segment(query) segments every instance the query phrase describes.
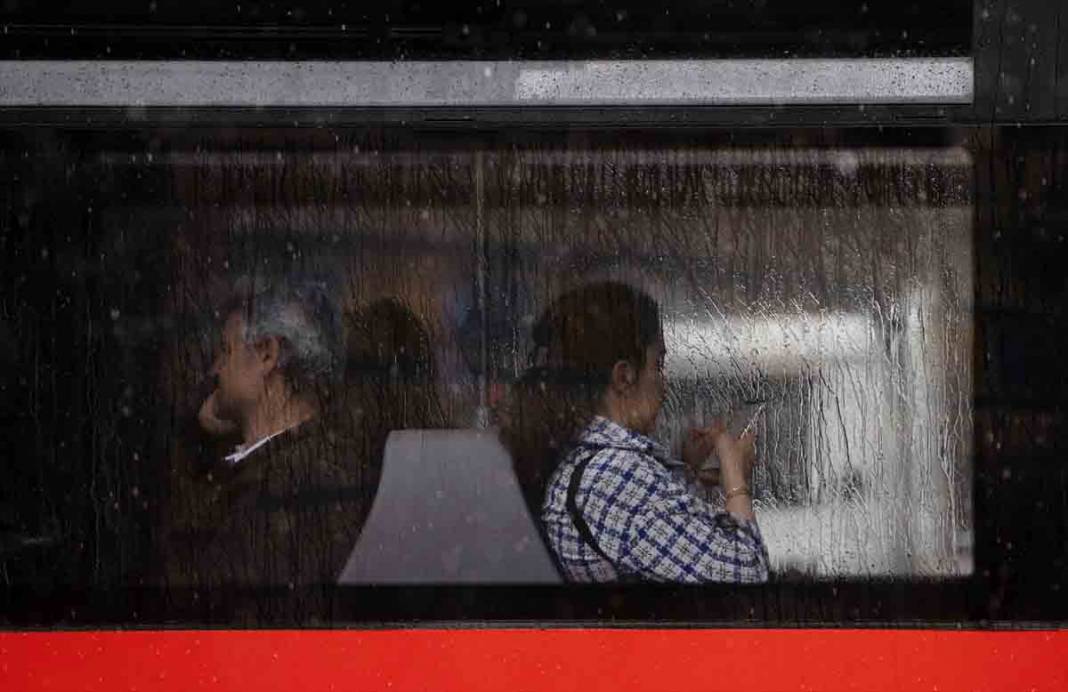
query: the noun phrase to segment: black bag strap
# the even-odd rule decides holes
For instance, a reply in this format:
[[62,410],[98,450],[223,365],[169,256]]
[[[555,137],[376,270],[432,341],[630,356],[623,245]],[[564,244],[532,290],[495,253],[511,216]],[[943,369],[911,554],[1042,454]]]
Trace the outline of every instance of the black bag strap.
[[576,466],[571,475],[566,498],[566,507],[572,521],[583,540],[601,557],[614,565],[614,561],[606,555],[597,542],[577,505],[577,495],[582,477],[588,464],[596,454],[594,453],[588,455],[580,462]]

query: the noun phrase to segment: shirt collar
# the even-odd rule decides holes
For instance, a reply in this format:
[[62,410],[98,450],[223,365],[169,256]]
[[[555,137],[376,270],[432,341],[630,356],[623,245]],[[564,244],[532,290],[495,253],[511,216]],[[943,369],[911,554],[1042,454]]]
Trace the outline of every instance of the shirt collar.
[[236,465],[272,439],[288,431],[290,429],[285,429],[263,437],[255,442],[248,445],[237,445],[232,453],[224,457],[224,460],[231,465]]
[[670,458],[666,450],[657,442],[649,437],[626,428],[607,418],[597,415],[591,422],[580,434],[578,440],[579,444],[583,446],[602,447],[631,450],[650,455],[663,462]]

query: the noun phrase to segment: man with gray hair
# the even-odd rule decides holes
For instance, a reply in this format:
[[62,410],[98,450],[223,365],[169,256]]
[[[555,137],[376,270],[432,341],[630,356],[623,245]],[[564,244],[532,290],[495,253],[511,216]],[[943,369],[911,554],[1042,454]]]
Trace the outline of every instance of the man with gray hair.
[[241,281],[225,313],[221,340],[210,372],[216,386],[200,407],[198,423],[209,435],[235,435],[240,442],[231,454],[215,462],[200,481],[191,506],[195,526],[177,533],[187,539],[176,544],[172,583],[225,591],[228,586],[282,586],[294,590],[283,606],[302,616],[318,611],[356,541],[366,503],[351,447],[333,428],[328,412],[343,361],[342,319],[336,300],[322,284],[285,275],[272,283]]
[[217,355],[210,372],[216,383],[215,389],[202,405],[198,418],[204,430],[217,434],[237,432],[243,442],[227,460],[237,463],[274,437],[313,418],[335,388],[342,362],[342,330],[340,312],[335,302],[320,282],[279,279],[274,285],[245,279],[238,283],[234,298],[229,304]]

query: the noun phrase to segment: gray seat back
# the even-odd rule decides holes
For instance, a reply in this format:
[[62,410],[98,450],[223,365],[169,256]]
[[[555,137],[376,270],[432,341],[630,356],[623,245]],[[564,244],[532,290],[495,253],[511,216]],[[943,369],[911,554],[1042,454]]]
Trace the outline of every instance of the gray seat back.
[[463,430],[407,430],[392,432],[385,448],[381,481],[367,520],[338,582],[345,584],[516,583],[555,583],[561,580],[523,498],[508,454],[493,431]]

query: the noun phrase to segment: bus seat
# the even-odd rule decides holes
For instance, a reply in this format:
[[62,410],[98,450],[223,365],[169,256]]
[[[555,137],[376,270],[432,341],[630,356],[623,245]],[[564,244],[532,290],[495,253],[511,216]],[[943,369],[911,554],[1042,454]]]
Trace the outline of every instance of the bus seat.
[[386,444],[380,484],[364,527],[340,577],[339,584],[555,583],[561,580],[523,497],[509,456],[493,431],[467,430],[406,430],[392,432]]

